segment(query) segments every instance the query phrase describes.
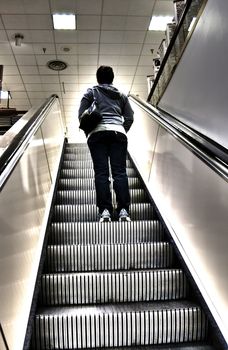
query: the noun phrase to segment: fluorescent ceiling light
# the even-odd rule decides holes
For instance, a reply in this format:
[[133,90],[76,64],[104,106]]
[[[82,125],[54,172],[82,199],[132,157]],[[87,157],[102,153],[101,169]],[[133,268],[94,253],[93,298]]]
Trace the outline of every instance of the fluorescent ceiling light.
[[11,99],[11,95],[9,91],[0,91],[0,95],[1,99]]
[[173,18],[174,17],[168,16],[153,16],[151,19],[150,25],[149,26],[149,30],[160,31],[165,31],[166,29],[167,24],[172,22]]
[[53,14],[53,19],[54,29],[58,29],[58,30],[62,29],[69,30],[75,30],[76,28],[76,16],[73,14]]

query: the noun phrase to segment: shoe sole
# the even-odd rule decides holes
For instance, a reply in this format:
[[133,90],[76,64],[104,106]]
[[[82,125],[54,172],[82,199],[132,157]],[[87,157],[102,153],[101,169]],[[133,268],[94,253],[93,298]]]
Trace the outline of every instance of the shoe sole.
[[129,222],[132,220],[128,217],[121,217],[123,218],[119,218],[119,222]]
[[100,223],[105,222],[111,222],[111,218],[107,218],[109,217],[105,218],[101,218],[99,221]]

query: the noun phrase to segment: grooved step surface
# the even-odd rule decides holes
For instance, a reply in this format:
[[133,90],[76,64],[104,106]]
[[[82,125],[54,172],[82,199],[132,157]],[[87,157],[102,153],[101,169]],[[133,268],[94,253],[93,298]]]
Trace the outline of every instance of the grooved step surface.
[[[56,204],[95,204],[96,202],[96,194],[95,190],[89,191],[77,190],[79,191],[67,190],[63,191],[57,191],[56,202]],[[141,189],[130,189],[130,193],[131,201],[135,203],[143,203],[148,202],[148,200],[145,191]],[[112,197],[115,198],[114,193],[112,190]],[[117,201],[113,200],[113,204],[115,205]]]
[[[93,190],[95,189],[94,180],[95,179],[73,178],[72,175],[74,174],[68,172],[62,169],[61,173],[61,177],[59,181],[58,188],[60,190]],[[135,177],[133,177],[128,179],[129,189],[138,189],[142,188],[142,185],[139,179]]]
[[180,342],[184,342],[204,340],[206,336],[205,330],[207,322],[200,308],[196,306],[185,303],[177,303],[173,302],[160,304],[148,303],[136,303],[137,307],[132,308],[131,304],[117,304],[114,309],[111,305],[104,307],[93,307],[53,308],[50,309],[50,313],[41,309],[36,317],[35,324],[36,332],[40,337],[40,348],[51,349],[62,349],[111,347],[139,345],[166,344]]
[[53,274],[43,275],[41,281],[41,299],[42,305],[58,305],[107,303],[132,302],[181,299],[186,297],[187,293],[187,282],[184,273],[180,270],[151,270],[149,271],[131,271],[125,272],[121,271],[109,272],[100,272],[69,274]]
[[95,222],[88,222],[84,223],[80,222],[70,223],[72,222],[64,223],[52,223],[49,235],[49,244],[101,244],[124,243],[138,243],[159,241],[163,241],[164,237],[164,230],[160,222],[156,220],[152,221],[134,221],[122,223],[120,222],[103,223]]
[[[55,205],[53,213],[53,221],[60,222],[89,222],[98,220],[98,213],[96,205],[92,204],[91,205],[83,204],[81,205]],[[143,203],[139,203],[135,204],[130,204],[130,214],[132,220],[152,220],[156,218],[154,209],[151,204]],[[124,224],[126,223],[121,223]]]
[[[75,166],[74,162],[68,161],[64,161],[63,164],[61,175],[66,173],[66,172],[70,174],[70,177],[76,178],[80,177],[81,178],[94,178],[94,171],[95,170],[86,168],[87,169],[76,169]],[[128,177],[135,177],[136,175],[136,171],[132,168],[127,168],[126,171]]]
[[[67,153],[66,155],[65,153],[63,157],[64,161],[73,161],[74,163],[74,168],[93,168],[92,158],[91,160],[88,159],[83,161],[79,160],[77,160],[77,155],[73,153]],[[132,164],[130,160],[127,160],[126,163],[127,168],[133,167],[132,166]]]
[[126,244],[122,244],[100,245],[96,244],[92,245],[69,245],[47,246],[46,269],[47,272],[91,271],[141,269],[163,268],[172,266],[173,254],[172,248],[169,243],[163,242],[158,243],[148,243]]

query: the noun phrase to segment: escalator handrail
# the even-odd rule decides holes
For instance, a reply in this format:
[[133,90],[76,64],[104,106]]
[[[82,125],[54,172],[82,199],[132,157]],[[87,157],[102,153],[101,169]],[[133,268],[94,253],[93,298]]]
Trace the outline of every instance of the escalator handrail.
[[215,171],[227,181],[228,181],[228,150],[211,139],[192,128],[188,126],[174,117],[163,111],[154,107],[150,104],[133,95],[128,96],[138,105],[149,114],[149,116],[155,120],[165,129],[187,147],[202,160]]
[[148,103],[150,101],[156,87],[160,78],[161,74],[162,74],[167,61],[175,43],[177,37],[179,33],[184,21],[187,14],[192,3],[192,0],[188,0],[182,14],[180,19],[175,29],[172,37],[166,51],[155,79],[152,86],[149,94],[147,99]]
[[[47,113],[52,106],[55,102],[58,97],[57,95],[53,94],[39,107],[37,109],[34,113],[29,119],[22,129],[16,134],[11,142],[0,156],[0,191],[3,188],[12,171],[22,155],[28,144],[31,138],[35,133],[46,117]],[[26,113],[30,113],[29,111]]]

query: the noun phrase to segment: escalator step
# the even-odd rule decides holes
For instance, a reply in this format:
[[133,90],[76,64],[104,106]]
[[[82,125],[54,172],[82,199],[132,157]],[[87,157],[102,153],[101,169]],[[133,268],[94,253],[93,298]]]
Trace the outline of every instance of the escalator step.
[[[73,161],[64,161],[62,165],[62,169],[73,170],[74,177],[90,178],[94,178],[94,173],[93,168],[85,168],[79,169],[81,168],[76,168],[75,162]],[[127,168],[127,176],[131,177],[135,177],[137,174],[136,170],[132,168]]]
[[81,304],[135,302],[147,301],[172,300],[185,298],[187,294],[187,282],[184,273],[180,270],[155,270],[151,271],[105,272],[100,272],[69,274],[53,274],[43,275],[41,281],[41,306],[60,305],[77,305]]
[[[57,191],[56,200],[56,204],[95,204],[96,202],[96,194],[95,190],[89,191],[78,190],[78,191],[69,190],[67,191]],[[134,203],[139,203],[148,202],[148,198],[146,195],[145,191],[142,189],[130,189],[130,193],[131,201]],[[116,204],[115,197],[115,196],[112,190],[113,203],[115,207]]]
[[[65,161],[69,161],[73,162],[74,166],[74,168],[78,169],[89,168],[93,168],[92,158],[91,160],[90,160],[78,161],[77,158],[76,154],[70,153],[65,153],[63,157],[64,162]],[[132,163],[128,158],[126,161],[126,165],[129,169],[130,168],[132,167]]]
[[38,313],[35,318],[35,333],[37,341],[36,349],[75,349],[104,348],[128,346],[152,345],[189,342],[205,340],[207,333],[207,321],[200,307],[182,302],[163,302],[161,303],[138,303],[133,305],[127,304],[104,305],[100,307],[85,306],[83,307],[64,307],[38,310]]
[[47,247],[47,255],[45,263],[45,272],[67,272],[98,271],[121,270],[128,270],[160,268],[167,268],[172,266],[173,258],[173,250],[169,243],[165,242],[157,242],[155,243],[146,243],[98,245],[100,244],[88,245],[51,245]]
[[[84,204],[80,205],[55,205],[53,212],[53,221],[58,222],[86,222],[97,221],[98,219],[97,207],[93,204],[90,205]],[[130,214],[132,220],[152,220],[156,218],[156,214],[151,204],[149,203],[139,203],[135,204],[130,204]]]
[[[73,175],[65,170],[61,172],[62,178],[59,179],[58,188],[60,190],[95,190],[94,179],[75,178],[71,177]],[[130,177],[128,180],[130,190],[131,189],[137,189],[142,188],[142,185],[140,181],[137,177]]]
[[155,221],[136,221],[126,222],[124,225],[119,222],[103,223],[101,224],[97,222],[81,223],[52,223],[49,235],[49,244],[101,244],[124,243],[137,243],[161,241],[164,241],[164,231],[163,227],[159,221],[153,220]]

